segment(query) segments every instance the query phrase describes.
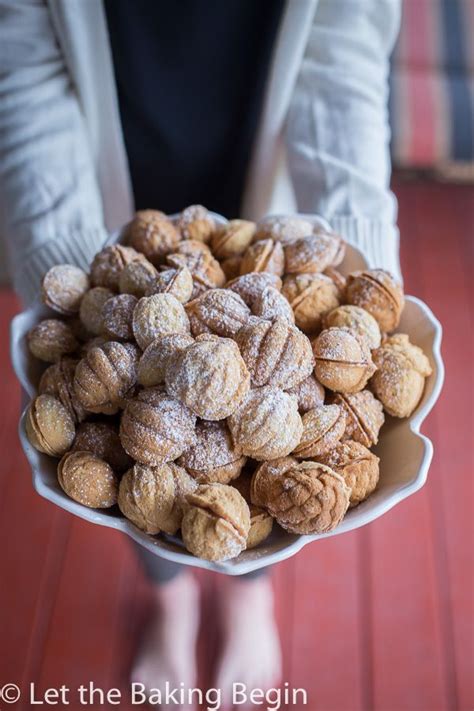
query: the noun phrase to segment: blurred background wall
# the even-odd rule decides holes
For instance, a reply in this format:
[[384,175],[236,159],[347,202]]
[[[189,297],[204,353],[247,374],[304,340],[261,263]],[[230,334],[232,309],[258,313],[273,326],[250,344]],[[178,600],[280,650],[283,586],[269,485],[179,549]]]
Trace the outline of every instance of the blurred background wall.
[[474,181],[474,0],[404,0],[401,32],[392,60],[390,115],[392,131],[392,158],[394,167],[409,175],[422,172],[426,177],[448,181]]

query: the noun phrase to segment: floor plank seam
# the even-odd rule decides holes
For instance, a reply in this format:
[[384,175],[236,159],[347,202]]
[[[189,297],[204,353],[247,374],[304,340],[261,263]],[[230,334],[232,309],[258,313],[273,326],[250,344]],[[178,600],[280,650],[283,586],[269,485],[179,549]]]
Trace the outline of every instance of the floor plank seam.
[[371,538],[372,532],[371,526],[359,529],[356,533],[357,537],[357,551],[359,563],[358,568],[359,608],[359,626],[360,658],[359,665],[361,677],[360,685],[361,695],[361,710],[366,711],[371,711],[375,708],[374,699],[374,681],[373,674],[374,662],[373,657],[374,653],[373,646],[373,624],[372,617],[374,609],[372,602],[372,586],[371,582],[372,570],[371,558],[372,554]]
[[[430,504],[429,510],[432,524],[432,534],[435,551],[433,555],[433,563],[438,585],[438,608],[440,616],[440,631],[443,642],[442,647],[444,659],[444,666],[445,686],[447,695],[448,707],[451,711],[457,711],[459,707],[457,670],[456,661],[456,652],[453,635],[454,623],[452,612],[452,598],[449,586],[449,560],[447,546],[445,521],[444,500],[441,481],[440,480],[430,487],[428,492]],[[431,425],[436,433],[437,429],[435,417],[431,416]]]

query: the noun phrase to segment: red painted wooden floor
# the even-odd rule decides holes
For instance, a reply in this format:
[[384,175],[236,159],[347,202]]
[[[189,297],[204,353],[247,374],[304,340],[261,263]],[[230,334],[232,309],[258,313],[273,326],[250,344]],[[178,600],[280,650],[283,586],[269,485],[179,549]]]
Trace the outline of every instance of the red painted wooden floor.
[[[472,547],[473,458],[472,453],[472,324],[471,319],[474,222],[474,188],[400,184],[398,188],[403,264],[407,291],[425,298],[442,322],[445,330],[443,351],[448,373],[442,398],[423,429],[435,442],[435,456],[426,488],[367,528],[313,545],[274,569],[278,619],[284,647],[285,681],[308,690],[310,711],[407,711],[469,710],[474,707],[472,627],[473,598]],[[10,293],[0,294],[1,343],[0,496],[0,658],[0,683],[13,682],[23,687],[33,681],[41,688],[78,685],[92,679],[97,686],[126,688],[127,670],[139,632],[150,606],[147,587],[125,539],[107,529],[98,529],[53,507],[33,493],[29,472],[15,435],[20,395],[8,361],[7,324],[18,307]],[[200,641],[201,684],[211,684],[211,660],[218,645],[212,622],[212,603],[215,578],[203,574],[205,634]],[[28,704],[7,706],[0,701],[0,708],[28,708]]]

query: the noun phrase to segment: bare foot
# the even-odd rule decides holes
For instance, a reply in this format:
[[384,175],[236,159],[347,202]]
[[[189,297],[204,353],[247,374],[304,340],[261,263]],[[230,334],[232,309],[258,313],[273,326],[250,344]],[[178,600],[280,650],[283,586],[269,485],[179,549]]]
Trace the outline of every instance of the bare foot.
[[224,705],[230,706],[232,702],[232,685],[236,682],[244,683],[248,690],[257,689],[266,690],[275,686],[281,679],[281,648],[273,612],[273,592],[271,582],[266,575],[255,579],[241,580],[230,578],[224,583],[222,594],[222,622],[224,641],[224,646],[217,675],[216,688],[221,689]]
[[[196,667],[195,650],[199,621],[199,603],[198,586],[191,574],[183,572],[167,583],[154,586],[154,593],[156,605],[154,614],[148,624],[132,669],[131,681],[145,686],[147,697],[150,689],[164,690],[170,688],[185,689],[194,688],[196,684]],[[176,709],[176,704],[172,701],[169,705],[161,704],[160,709]],[[179,707],[188,711],[192,706],[182,705]]]

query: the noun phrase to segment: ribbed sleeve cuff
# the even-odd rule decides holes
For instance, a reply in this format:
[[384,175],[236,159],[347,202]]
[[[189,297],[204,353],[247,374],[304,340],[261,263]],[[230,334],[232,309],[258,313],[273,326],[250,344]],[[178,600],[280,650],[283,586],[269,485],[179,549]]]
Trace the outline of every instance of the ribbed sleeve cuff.
[[349,243],[357,248],[365,257],[370,267],[379,267],[388,270],[401,281],[402,279],[399,256],[399,232],[397,227],[388,222],[361,218],[340,216],[331,218],[330,222],[334,230],[339,234]]
[[95,228],[87,230],[74,230],[59,236],[55,239],[43,243],[33,251],[25,255],[19,255],[19,259],[13,266],[13,281],[15,289],[27,306],[39,299],[41,282],[46,271],[55,264],[67,263],[76,265],[88,271],[89,265],[95,253],[99,251],[107,238],[108,234],[105,228]]

